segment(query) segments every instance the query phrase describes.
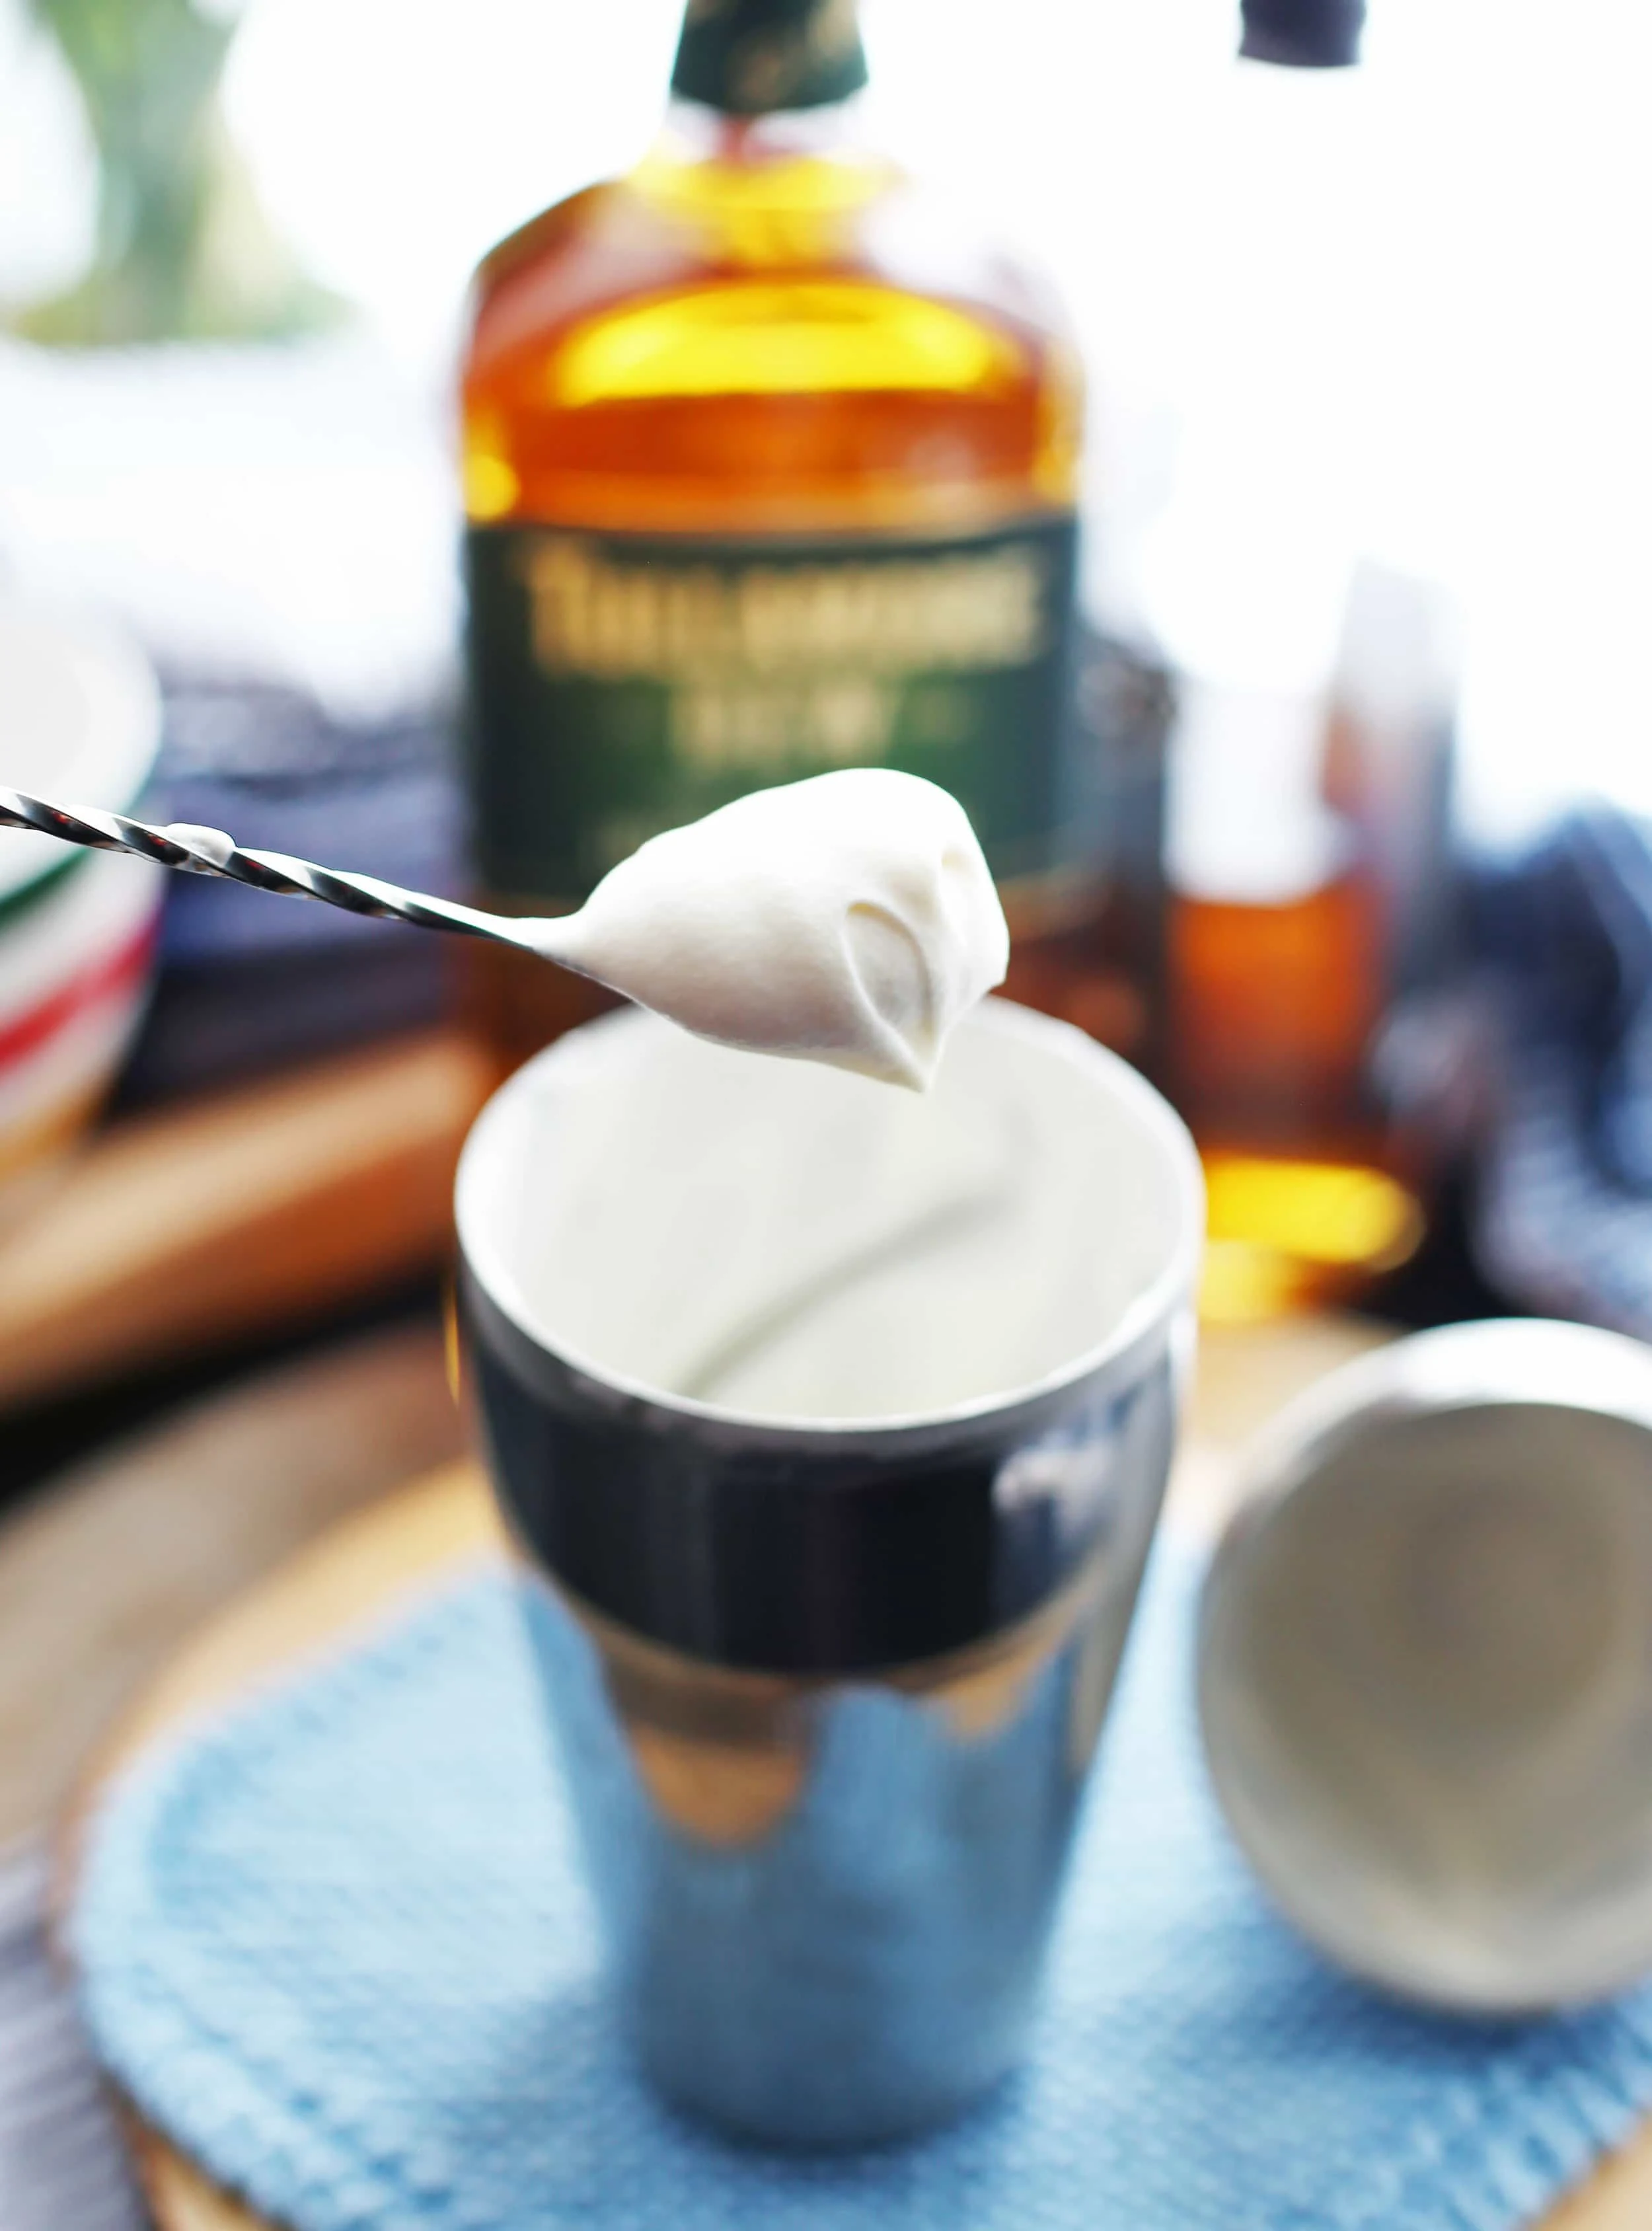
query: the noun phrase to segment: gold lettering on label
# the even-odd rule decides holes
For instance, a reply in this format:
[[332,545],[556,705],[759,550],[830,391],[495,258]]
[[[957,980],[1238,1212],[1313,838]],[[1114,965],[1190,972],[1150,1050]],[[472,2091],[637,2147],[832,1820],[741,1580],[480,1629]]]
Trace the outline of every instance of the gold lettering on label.
[[941,556],[734,566],[617,560],[581,536],[545,534],[529,542],[519,562],[529,597],[533,656],[545,671],[563,676],[697,685],[745,676],[791,679],[851,668],[857,676],[978,671],[1024,667],[1046,649],[1045,559],[1036,544],[1016,543]]
[[791,755],[787,700],[773,692],[724,689],[714,686],[685,687],[674,694],[670,706],[673,739],[680,755],[696,770],[710,773],[745,767],[772,766]]
[[893,739],[898,704],[897,688],[871,677],[851,676],[797,686],[712,682],[690,684],[674,690],[669,702],[673,748],[687,765],[705,774],[771,770],[787,764],[806,766],[877,764],[884,758]]
[[892,740],[895,708],[894,692],[869,680],[853,677],[818,686],[811,694],[809,726],[820,757],[837,765],[872,764],[882,759]]

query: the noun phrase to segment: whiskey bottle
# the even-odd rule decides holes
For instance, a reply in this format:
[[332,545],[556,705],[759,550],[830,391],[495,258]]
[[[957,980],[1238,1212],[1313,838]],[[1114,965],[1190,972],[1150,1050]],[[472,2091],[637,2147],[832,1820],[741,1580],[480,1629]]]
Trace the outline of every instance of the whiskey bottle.
[[1447,828],[1455,677],[1454,615],[1437,585],[1366,560],[1352,569],[1334,663],[1320,688],[1239,688],[1184,671],[1173,741],[1167,981],[1171,1087],[1201,1147],[1210,1197],[1203,1310],[1207,1321],[1248,1322],[1330,1301],[1354,1303],[1413,1251],[1425,1229],[1431,1158],[1419,1082],[1452,954]]
[[1228,184],[1185,284],[1198,319],[1175,486],[1159,524],[1155,624],[1179,677],[1167,811],[1167,1082],[1203,1152],[1210,1202],[1203,1307],[1207,1320],[1242,1321],[1371,1297],[1423,1239],[1432,1187],[1426,1102],[1449,957],[1448,801],[1455,676],[1452,617],[1437,583],[1372,557],[1395,524],[1371,469],[1388,408],[1371,335],[1403,320],[1406,302],[1381,295],[1384,204],[1370,185],[1384,146],[1379,107],[1356,69],[1362,0],[1244,0],[1244,55],[1206,119],[1208,161]]
[[[855,763],[887,763],[937,779],[965,803],[1000,881],[1016,944],[1010,991],[1139,1051],[1146,1004],[1120,974],[1132,934],[1107,859],[1107,782],[1072,691],[1081,383],[1073,353],[1039,285],[996,251],[966,240],[858,135],[856,96],[867,76],[853,0],[688,0],[663,135],[635,171],[556,205],[495,249],[478,272],[462,383],[468,573],[468,766],[475,864],[489,902],[543,912],[571,905],[637,843],[752,788]],[[478,993],[500,1053],[516,1058],[603,1004],[595,987],[489,953]]]

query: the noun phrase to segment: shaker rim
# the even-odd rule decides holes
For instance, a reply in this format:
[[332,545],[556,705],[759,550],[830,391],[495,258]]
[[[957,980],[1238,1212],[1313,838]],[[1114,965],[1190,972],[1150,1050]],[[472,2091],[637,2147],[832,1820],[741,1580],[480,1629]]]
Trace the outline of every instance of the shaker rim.
[[621,1400],[691,1426],[737,1432],[750,1444],[798,1448],[850,1441],[871,1455],[888,1447],[908,1448],[932,1434],[950,1437],[978,1422],[993,1425],[1039,1406],[1088,1381],[1127,1382],[1145,1351],[1167,1335],[1194,1294],[1204,1244],[1204,1192],[1202,1167],[1190,1132],[1171,1104],[1127,1061],[1074,1026],[998,997],[990,997],[959,1025],[1045,1046],[1074,1064],[1100,1072],[1142,1125],[1163,1143],[1172,1189],[1173,1238],[1165,1259],[1150,1283],[1129,1302],[1104,1339],[1036,1381],[935,1410],[859,1419],[805,1416],[783,1419],[674,1393],[595,1361],[569,1342],[552,1341],[536,1326],[514,1279],[486,1232],[477,1200],[493,1123],[507,1096],[542,1067],[569,1057],[569,1048],[594,1049],[639,1031],[673,1027],[642,1008],[628,1006],[580,1027],[537,1054],[500,1086],[474,1122],[461,1156],[455,1187],[455,1219],[461,1260],[479,1292],[532,1349],[554,1360],[600,1397]]

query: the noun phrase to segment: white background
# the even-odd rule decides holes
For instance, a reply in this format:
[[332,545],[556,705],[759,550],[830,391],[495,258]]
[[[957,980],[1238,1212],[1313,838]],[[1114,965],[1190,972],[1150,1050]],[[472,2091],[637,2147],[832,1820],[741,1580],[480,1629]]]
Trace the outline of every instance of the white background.
[[[1251,600],[1342,538],[1441,574],[1465,600],[1474,649],[1467,716],[1476,791],[1511,825],[1558,784],[1591,780],[1652,808],[1646,666],[1652,508],[1652,318],[1645,306],[1652,197],[1652,10],[1618,0],[1374,0],[1362,71],[1301,76],[1233,64],[1233,11],[1210,0],[865,0],[880,136],[915,168],[973,201],[1054,270],[1082,340],[1098,396],[1094,462],[1109,599],[1121,614],[1255,643]],[[466,274],[483,248],[536,208],[639,153],[658,114],[681,0],[249,0],[230,63],[228,113],[269,212],[313,272],[352,299],[441,454],[453,335]],[[29,296],[71,276],[89,240],[88,167],[73,92],[11,0],[0,0],[0,297]]]

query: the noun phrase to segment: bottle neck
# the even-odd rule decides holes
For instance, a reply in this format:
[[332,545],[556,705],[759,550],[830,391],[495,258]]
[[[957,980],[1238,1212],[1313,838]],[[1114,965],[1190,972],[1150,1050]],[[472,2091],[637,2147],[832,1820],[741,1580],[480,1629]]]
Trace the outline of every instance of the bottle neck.
[[840,107],[867,84],[868,72],[858,24],[858,0],[688,0],[672,78],[672,94],[678,101],[695,104],[730,120],[755,120]]
[[679,97],[669,101],[655,152],[668,159],[687,163],[762,164],[802,158],[871,154],[864,101],[858,95],[830,105],[744,117]]

